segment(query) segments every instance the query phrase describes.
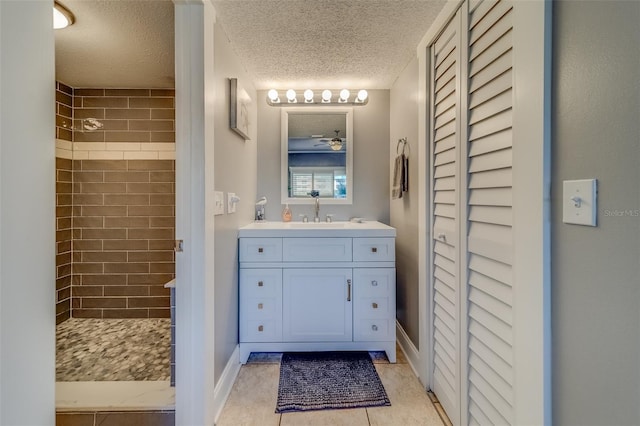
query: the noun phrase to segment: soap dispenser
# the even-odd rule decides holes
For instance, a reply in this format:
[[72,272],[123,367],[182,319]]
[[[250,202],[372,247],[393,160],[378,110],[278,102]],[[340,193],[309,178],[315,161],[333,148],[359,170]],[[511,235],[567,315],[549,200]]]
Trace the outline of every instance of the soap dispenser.
[[290,222],[292,219],[292,214],[291,209],[290,209],[288,204],[286,204],[285,207],[282,212],[282,221],[285,222]]

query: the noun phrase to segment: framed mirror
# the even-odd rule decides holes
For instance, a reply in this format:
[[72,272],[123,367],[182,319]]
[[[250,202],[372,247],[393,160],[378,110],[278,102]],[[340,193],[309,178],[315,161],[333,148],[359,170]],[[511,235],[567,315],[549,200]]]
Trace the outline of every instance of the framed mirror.
[[314,202],[311,193],[318,192],[322,204],[352,204],[353,172],[353,109],[349,107],[293,107],[282,109],[281,122],[281,194],[282,204],[309,204]]

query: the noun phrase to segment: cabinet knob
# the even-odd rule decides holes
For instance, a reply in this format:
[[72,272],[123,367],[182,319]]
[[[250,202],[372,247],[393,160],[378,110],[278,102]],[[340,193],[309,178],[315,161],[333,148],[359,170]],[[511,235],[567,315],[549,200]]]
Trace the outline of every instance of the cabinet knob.
[[371,250],[372,253],[377,253],[377,247],[372,247]]
[[378,326],[374,324],[374,326],[373,324],[371,328],[373,331],[377,331],[378,330]]
[[378,283],[376,280],[372,280],[371,283],[371,285],[375,287],[376,285],[377,287]]
[[373,309],[377,309],[378,308],[378,304],[374,302],[373,304],[372,302],[372,307]]
[[263,332],[264,328],[263,325],[259,325],[261,326],[258,326],[258,330],[259,332]]
[[265,250],[261,247],[258,248],[258,253],[263,253],[264,251]]
[[263,281],[258,281],[258,287],[263,287],[264,284]]
[[263,303],[258,303],[258,309],[263,309]]

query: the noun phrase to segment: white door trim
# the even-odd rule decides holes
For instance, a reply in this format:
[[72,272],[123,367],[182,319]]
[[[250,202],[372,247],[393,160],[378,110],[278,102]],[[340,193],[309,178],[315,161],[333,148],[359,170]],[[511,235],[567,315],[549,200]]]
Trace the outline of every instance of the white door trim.
[[184,240],[183,252],[176,253],[176,425],[213,425],[216,408],[213,403],[215,386],[214,367],[214,275],[211,270],[213,263],[213,216],[205,216],[206,189],[213,188],[213,108],[211,100],[212,95],[215,10],[210,1],[174,0],[175,7],[176,171],[176,238]]
[[514,47],[513,166],[513,188],[514,229],[517,233],[514,239],[514,281],[519,284],[514,288],[514,360],[522,365],[514,365],[515,424],[551,424],[551,390],[550,257],[550,182],[551,98],[552,4],[550,0],[520,1],[514,3],[514,28],[513,43]]

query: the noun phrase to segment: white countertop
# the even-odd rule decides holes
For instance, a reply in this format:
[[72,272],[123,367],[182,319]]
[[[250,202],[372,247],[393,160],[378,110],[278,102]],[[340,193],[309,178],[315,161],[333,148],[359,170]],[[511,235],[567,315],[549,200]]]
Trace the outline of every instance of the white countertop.
[[239,237],[258,237],[262,238],[267,237],[275,238],[280,237],[306,238],[311,237],[396,237],[396,232],[395,228],[376,221],[349,222],[337,221],[329,223],[325,222],[314,223],[314,222],[305,223],[301,222],[255,222],[239,228]]

